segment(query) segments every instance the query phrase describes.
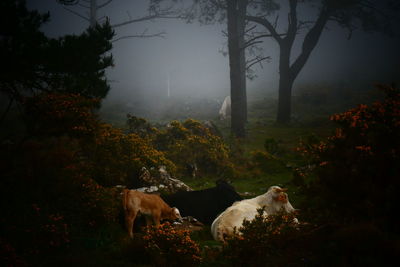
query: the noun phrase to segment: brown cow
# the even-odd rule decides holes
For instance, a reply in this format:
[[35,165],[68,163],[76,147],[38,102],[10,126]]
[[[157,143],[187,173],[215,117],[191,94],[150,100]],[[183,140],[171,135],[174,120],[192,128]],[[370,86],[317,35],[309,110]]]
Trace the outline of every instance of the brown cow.
[[148,194],[133,190],[123,189],[123,207],[125,212],[125,216],[126,226],[129,234],[132,239],[133,235],[133,228],[134,222],[138,214],[145,216],[147,225],[153,223],[158,226],[160,224],[160,220],[168,219],[173,220],[181,218],[179,211],[176,207],[172,208],[162,200],[160,196],[153,194]]

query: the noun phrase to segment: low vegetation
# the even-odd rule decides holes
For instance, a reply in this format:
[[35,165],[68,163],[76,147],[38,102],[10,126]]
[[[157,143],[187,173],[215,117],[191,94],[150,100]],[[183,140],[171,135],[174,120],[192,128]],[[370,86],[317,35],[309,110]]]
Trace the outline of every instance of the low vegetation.
[[[275,266],[291,265],[298,266],[321,264],[372,266],[387,262],[396,255],[399,242],[399,229],[396,223],[396,190],[399,186],[400,91],[395,87],[380,86],[386,97],[381,101],[357,107],[335,115],[323,126],[287,126],[251,121],[248,128],[248,138],[244,140],[230,139],[220,121],[217,125],[220,133],[196,120],[172,121],[168,126],[156,127],[142,119],[129,115],[126,128],[122,129],[104,123],[95,115],[96,101],[77,94],[45,93],[29,98],[24,103],[25,138],[4,141],[1,145],[1,194],[3,215],[1,219],[1,261],[11,266],[45,265],[87,263],[101,266],[141,264],[145,265],[226,266],[247,264],[253,266],[269,264]],[[212,240],[208,227],[198,232],[176,231],[167,223],[158,228],[151,227],[132,241],[128,239],[120,218],[121,208],[119,190],[113,186],[120,184],[130,186],[138,176],[143,165],[148,168],[165,165],[168,171],[196,189],[211,187],[219,177],[231,180],[236,189],[246,197],[263,194],[271,184],[289,187],[290,202],[301,211],[298,217],[301,225],[293,226],[289,217],[281,215],[266,218],[260,215],[254,221],[245,223],[236,236],[223,245]],[[195,179],[187,173],[186,164],[197,163],[199,171]]]

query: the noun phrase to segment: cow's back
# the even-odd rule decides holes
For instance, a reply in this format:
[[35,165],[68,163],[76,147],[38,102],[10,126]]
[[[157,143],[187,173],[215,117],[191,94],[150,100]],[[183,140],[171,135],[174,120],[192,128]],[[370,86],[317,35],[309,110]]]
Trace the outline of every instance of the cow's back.
[[258,205],[254,205],[254,203],[245,200],[241,200],[243,201],[236,202],[231,206],[229,207],[216,218],[213,222],[211,226],[211,231],[213,236],[215,240],[219,241],[223,241],[225,236],[231,236],[236,228],[236,232],[241,227],[244,219],[251,221],[250,220],[254,219],[257,214]]
[[149,211],[162,210],[160,209],[168,208],[168,206],[159,195],[153,194],[142,193],[142,192],[135,190],[129,190],[127,193],[125,198],[126,204],[125,204],[128,209],[133,209],[143,212],[141,213],[145,213]]
[[180,192],[170,195],[164,197],[164,200],[171,206],[177,207],[180,211],[182,216],[192,216],[194,217],[203,223],[210,225],[218,215],[235,202],[243,199],[241,197],[232,187],[225,182],[223,183],[218,183],[216,187],[196,191]]

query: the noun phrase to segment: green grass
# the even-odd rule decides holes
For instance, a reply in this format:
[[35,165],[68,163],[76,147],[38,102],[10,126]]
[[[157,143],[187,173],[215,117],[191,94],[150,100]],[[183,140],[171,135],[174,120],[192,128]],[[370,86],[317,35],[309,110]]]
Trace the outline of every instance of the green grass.
[[328,136],[332,132],[332,127],[310,127],[288,126],[263,126],[252,124],[248,125],[248,135],[245,140],[244,145],[246,153],[247,152],[258,149],[264,150],[264,143],[266,138],[274,138],[284,150],[288,153],[292,152],[294,148],[298,146],[300,141],[308,136],[312,134],[322,137]]
[[[234,150],[238,150],[241,159],[236,159],[237,175],[234,177],[223,177],[231,181],[236,190],[246,198],[253,197],[265,193],[271,185],[276,185],[289,188],[288,192],[290,200],[294,207],[297,207],[303,196],[297,192],[297,187],[291,183],[293,172],[292,167],[301,164],[302,157],[294,151],[298,147],[301,140],[305,140],[310,136],[314,135],[323,139],[330,135],[335,127],[327,119],[323,120],[320,116],[312,114],[308,115],[308,121],[313,123],[304,123],[294,122],[293,124],[284,126],[275,124],[274,119],[270,114],[274,114],[274,103],[269,105],[261,102],[254,106],[250,106],[249,113],[249,121],[247,125],[247,137],[241,140],[237,140],[231,137],[229,121],[214,121],[229,146]],[[130,256],[128,252],[135,250],[130,243],[123,242],[115,246],[111,251],[98,256],[93,255],[93,257],[99,259],[99,262],[104,261],[104,266],[118,265],[119,266],[128,266],[136,261],[134,257]],[[257,150],[265,151],[264,143],[267,138],[277,141],[278,147],[277,151],[274,155],[275,159],[270,162],[264,163],[270,166],[263,170],[256,170],[248,168],[248,163],[251,159],[252,152]],[[218,242],[213,240],[211,235],[209,225],[202,230],[191,234],[192,238],[198,243],[205,254],[210,249],[217,249],[222,245]],[[218,177],[199,177],[194,179],[186,177],[181,180],[195,190],[197,190],[214,187]],[[219,259],[211,259],[205,261],[201,266],[218,266]],[[100,249],[99,254],[103,253]]]
[[[296,123],[284,126],[275,124],[271,118],[260,118],[261,111],[257,112],[253,111],[249,112],[252,116],[247,125],[247,134],[246,138],[240,140],[236,140],[230,137],[229,121],[217,121],[216,123],[230,147],[237,149],[235,146],[240,146],[242,151],[242,157],[246,160],[250,160],[252,151],[266,151],[264,145],[266,138],[273,139],[278,142],[278,152],[274,155],[281,164],[277,164],[272,162],[265,164],[273,164],[270,171],[263,171],[255,172],[244,169],[241,170],[242,176],[232,180],[234,186],[238,192],[243,193],[248,192],[249,196],[259,195],[265,193],[268,188],[273,185],[277,185],[289,188],[289,194],[294,201],[297,197],[296,192],[296,187],[291,184],[292,174],[292,167],[300,164],[303,160],[302,156],[295,152],[295,148],[299,146],[301,141],[313,136],[323,139],[331,135],[335,126],[329,122],[315,126],[313,125],[300,125]],[[195,181],[191,180],[186,182],[194,188],[206,188],[214,185],[213,180],[209,178],[202,180],[200,179]]]

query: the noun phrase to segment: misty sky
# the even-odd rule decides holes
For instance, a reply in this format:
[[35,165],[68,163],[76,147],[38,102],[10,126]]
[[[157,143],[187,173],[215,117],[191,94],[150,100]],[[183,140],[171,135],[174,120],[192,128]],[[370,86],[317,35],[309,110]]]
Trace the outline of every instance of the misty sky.
[[[229,61],[219,50],[226,50],[226,39],[221,32],[227,27],[220,24],[201,26],[197,23],[187,24],[183,21],[165,19],[126,25],[116,29],[117,36],[140,34],[146,29],[148,33],[166,32],[165,38],[140,38],[128,39],[115,42],[112,52],[116,66],[106,72],[112,88],[110,94],[129,98],[133,95],[139,95],[144,92],[162,94],[166,95],[168,74],[170,81],[171,96],[177,95],[205,97],[222,97],[229,94]],[[400,70],[399,38],[393,39],[377,34],[366,34],[356,31],[350,41],[346,39],[348,33],[331,25],[323,34],[319,43],[298,78],[294,86],[306,83],[321,82],[340,82],[347,83],[353,80],[365,80],[373,82],[389,82]],[[50,11],[50,22],[41,29],[48,35],[54,37],[75,33],[79,34],[88,26],[88,22],[68,12],[55,0],[27,0],[28,8],[43,11]],[[272,57],[271,63],[263,63],[263,68],[255,67],[258,78],[248,82],[248,92],[276,92],[278,77],[278,46],[274,41],[266,39],[264,43],[264,54]],[[146,14],[146,0],[129,1],[115,0],[108,7],[99,11],[99,15],[107,15],[113,24],[128,19],[128,12],[131,17],[138,17]],[[85,10],[78,7],[72,9],[83,13]]]

